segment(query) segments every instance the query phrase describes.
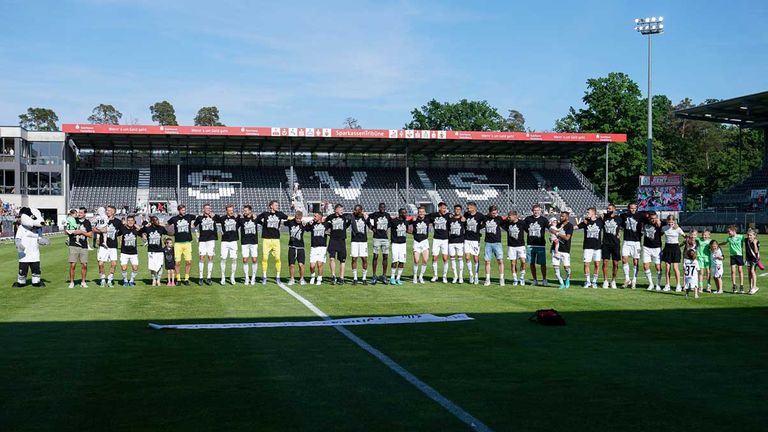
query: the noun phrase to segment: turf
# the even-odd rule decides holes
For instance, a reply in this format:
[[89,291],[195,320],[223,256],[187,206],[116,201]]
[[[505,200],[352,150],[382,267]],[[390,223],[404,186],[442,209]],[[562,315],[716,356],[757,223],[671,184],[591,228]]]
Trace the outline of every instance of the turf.
[[[43,249],[43,272],[48,288],[12,289],[17,260],[11,243],[0,245],[0,424],[2,430],[405,430],[467,430],[466,426],[332,328],[287,328],[196,331],[159,331],[147,329],[147,323],[313,320],[317,317],[273,283],[254,286],[150,287],[141,282],[134,288],[66,288],[66,249],[62,238]],[[705,295],[697,301],[676,293],[581,288],[580,237],[574,240],[574,285],[571,289],[432,284],[393,286],[295,286],[295,290],[333,317],[422,313],[469,313],[475,321],[439,324],[350,327],[355,333],[495,430],[605,430],[764,430],[768,394],[766,329],[768,325],[768,276],[759,279],[762,290],[756,295]],[[555,306],[569,322],[565,328],[542,327],[526,321],[532,310]],[[96,277],[95,252],[88,276]]]

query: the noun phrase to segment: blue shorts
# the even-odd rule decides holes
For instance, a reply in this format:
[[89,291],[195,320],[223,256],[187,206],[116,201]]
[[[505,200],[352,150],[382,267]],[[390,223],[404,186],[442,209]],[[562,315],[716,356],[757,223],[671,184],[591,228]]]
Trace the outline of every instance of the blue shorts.
[[532,265],[533,264],[546,265],[546,246],[528,246],[528,263]]
[[490,261],[494,259],[499,260],[503,260],[503,249],[501,243],[485,243],[485,261]]

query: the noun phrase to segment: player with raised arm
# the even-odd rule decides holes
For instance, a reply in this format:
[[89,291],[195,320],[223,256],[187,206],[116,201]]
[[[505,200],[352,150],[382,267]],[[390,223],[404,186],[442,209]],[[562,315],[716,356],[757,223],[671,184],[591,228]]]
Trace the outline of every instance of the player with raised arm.
[[[245,280],[244,285],[255,285],[258,266],[258,223],[252,209],[252,205],[245,205],[242,214],[237,221],[237,226],[239,230],[241,246],[241,251]],[[250,271],[249,268],[249,260],[250,262]]]
[[[199,268],[198,286],[203,284],[212,285],[211,277],[212,277],[215,253],[215,247],[218,236],[216,229],[217,217],[212,211],[210,203],[203,206],[203,213],[195,219],[194,225],[197,230],[199,260],[198,264]],[[207,278],[203,278],[204,272],[204,265],[207,261]]]
[[443,266],[443,270],[442,277],[443,283],[447,283],[448,265],[449,252],[448,247],[448,240],[449,236],[448,227],[449,215],[446,202],[440,202],[438,205],[438,211],[433,213],[428,216],[429,221],[433,227],[432,254],[432,265],[433,273],[432,282],[437,282],[438,278],[438,256],[442,256]]
[[[597,217],[595,207],[590,207],[583,219],[577,221],[577,228],[584,230],[583,249],[583,256],[585,279],[584,288],[598,288],[599,266],[601,259],[601,235],[603,227],[603,220]],[[594,274],[590,280],[590,270],[594,262]]]
[[414,258],[413,267],[413,279],[414,283],[425,283],[424,276],[426,272],[429,255],[429,225],[430,221],[426,213],[426,209],[422,206],[418,208],[416,218],[410,221],[409,231],[413,236],[413,254]]
[[[526,248],[524,234],[526,231],[525,226],[525,222],[519,219],[518,211],[510,210],[508,214],[507,218],[502,221],[502,227],[507,233],[507,239],[508,251],[507,255],[510,262],[510,269],[512,274],[513,286],[521,285],[525,285]],[[518,259],[520,262],[520,275],[518,280],[517,266],[516,266]]]
[[[183,205],[177,206],[178,214],[170,218],[167,222],[168,226],[172,227],[174,239],[174,258],[176,263],[177,277],[183,285],[189,285],[189,280],[192,263],[192,228],[196,218],[194,215],[187,214],[187,208]],[[185,263],[183,277],[181,273],[182,269],[182,259]],[[202,278],[202,270],[200,274]]]
[[401,208],[398,212],[398,217],[391,220],[390,225],[392,249],[392,267],[390,280],[390,284],[402,285],[401,279],[406,260],[407,252],[406,235],[408,231],[407,209]]
[[481,229],[485,219],[484,214],[477,212],[477,205],[474,201],[467,203],[467,211],[464,215],[466,229],[464,245],[464,252],[469,272],[470,283],[479,284],[479,264]]
[[289,234],[288,263],[289,265],[289,278],[288,285],[295,285],[295,280],[296,268],[298,265],[299,271],[299,282],[301,286],[306,284],[304,277],[305,259],[304,234],[305,230],[303,222],[303,211],[297,210],[292,218],[286,221],[284,225],[288,228]]
[[[117,239],[120,227],[122,226],[121,220],[115,217],[116,208],[110,204],[106,209],[107,223],[99,230],[98,253],[97,257],[100,275],[100,286],[104,286],[113,287],[114,274],[117,266],[118,254],[118,243]],[[105,263],[110,263],[108,276],[105,271]]]
[[357,263],[359,257],[362,261],[362,284],[367,286],[368,252],[368,232],[369,222],[366,214],[364,213],[361,205],[357,204],[354,208],[352,217],[351,230],[351,250],[353,281],[353,285],[358,284],[358,268]]
[[641,227],[643,234],[643,264],[644,272],[649,282],[648,291],[654,290],[654,284],[652,275],[650,269],[650,263],[655,264],[656,274],[656,290],[661,290],[661,269],[662,225],[660,220],[654,211],[646,213],[646,218],[643,222]]
[[[637,204],[629,203],[627,212],[621,214],[621,225],[623,229],[623,242],[621,251],[622,259],[622,267],[624,275],[624,279],[623,288],[630,287],[635,290],[636,286],[640,259],[641,249],[642,225],[643,219],[637,211]],[[630,266],[629,259],[632,258],[632,275],[630,278]]]
[[220,226],[221,230],[220,257],[220,268],[221,274],[220,285],[226,285],[226,262],[229,258],[231,262],[231,268],[230,283],[235,286],[236,282],[235,278],[237,267],[238,255],[237,251],[239,238],[238,231],[238,217],[234,211],[234,206],[230,204],[226,206],[224,215],[217,218],[217,222]]
[[[615,204],[609,203],[605,213],[602,217],[603,225],[603,233],[601,249],[603,284],[603,288],[608,288],[617,289],[616,279],[621,258],[620,243],[619,234],[622,222],[621,216],[616,211]],[[612,264],[611,278],[608,277],[608,270],[609,260]]]
[[314,213],[314,220],[306,226],[306,230],[311,232],[310,268],[311,273],[310,284],[322,285],[323,267],[326,260],[327,245],[328,231],[330,224],[323,221],[323,215],[319,212]]
[[257,223],[261,225],[262,229],[262,284],[266,285],[267,281],[267,276],[269,257],[271,254],[274,259],[276,274],[276,283],[280,284],[281,264],[280,227],[284,221],[288,219],[287,215],[279,210],[279,203],[275,200],[269,201],[268,210],[260,214],[257,218]]
[[[453,284],[464,282],[463,277],[464,263],[463,259],[464,251],[465,230],[466,226],[462,211],[463,210],[461,205],[456,204],[452,215],[449,219],[448,225],[449,229],[449,254],[454,277],[452,281]],[[458,270],[457,267],[457,259],[458,261]]]
[[503,250],[501,242],[501,230],[504,223],[503,218],[499,216],[497,207],[493,205],[489,207],[489,213],[485,218],[483,225],[485,232],[485,252],[484,256],[485,264],[485,286],[490,286],[491,282],[491,261],[495,259],[498,266],[500,287],[505,285],[503,257]]
[[[386,283],[390,282],[386,279],[387,268],[387,264],[390,246],[390,241],[388,235],[389,226],[392,219],[387,211],[385,203],[380,203],[378,207],[378,211],[369,215],[369,224],[373,232],[373,278],[371,282],[375,285],[377,282]],[[377,277],[377,266],[379,255],[382,255],[382,274]]]
[[[119,235],[121,239],[120,244],[120,261],[123,279],[123,286],[128,287],[135,286],[135,278],[138,273],[139,268],[139,264],[137,246],[137,240],[139,237],[139,228],[136,224],[134,215],[129,215],[121,226],[119,231]],[[128,275],[128,265],[131,265],[130,279]]]
[[[337,284],[344,285],[345,269],[345,265],[347,254],[346,240],[347,230],[352,225],[352,216],[344,213],[344,207],[340,204],[336,204],[334,208],[334,213],[326,217],[326,222],[330,223],[330,240],[328,246],[328,253],[330,260],[330,265],[333,285]],[[338,260],[340,273],[337,279],[336,267]]]
[[[532,206],[532,214],[524,219],[524,226],[527,233],[527,241],[531,274],[533,278],[532,283],[535,287],[538,283],[536,266],[538,263],[541,273],[543,286],[547,286],[546,256],[545,235],[549,228],[549,223],[546,217],[543,216],[540,205],[536,204]],[[525,278],[521,275],[522,286]]]

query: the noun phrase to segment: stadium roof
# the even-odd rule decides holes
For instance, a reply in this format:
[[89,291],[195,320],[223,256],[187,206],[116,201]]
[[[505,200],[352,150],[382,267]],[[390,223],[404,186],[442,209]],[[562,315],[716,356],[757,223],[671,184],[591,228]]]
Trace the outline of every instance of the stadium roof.
[[413,130],[256,127],[233,127],[175,126],[64,124],[62,129],[79,148],[131,150],[136,149],[148,149],[165,150],[180,146],[192,150],[278,152],[334,152],[387,154],[404,152],[407,147],[408,153],[431,155],[443,154],[557,156],[572,156],[602,143],[626,142],[626,134],[525,132],[435,131]]
[[704,121],[739,125],[745,128],[757,128],[768,127],[768,91],[750,95],[724,100],[717,102],[681,110],[675,112],[676,116],[681,118]]

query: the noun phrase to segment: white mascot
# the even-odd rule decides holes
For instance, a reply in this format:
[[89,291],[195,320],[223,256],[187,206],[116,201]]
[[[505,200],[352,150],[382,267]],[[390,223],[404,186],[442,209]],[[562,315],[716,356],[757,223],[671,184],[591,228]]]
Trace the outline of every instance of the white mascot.
[[32,286],[37,287],[42,287],[46,285],[41,281],[40,254],[39,246],[49,244],[48,238],[43,237],[42,232],[43,218],[39,210],[35,208],[24,207],[19,210],[20,219],[17,231],[15,237],[15,242],[18,253],[19,268],[17,280],[13,286],[16,287],[25,287],[27,284],[27,274],[31,269],[32,277]]

